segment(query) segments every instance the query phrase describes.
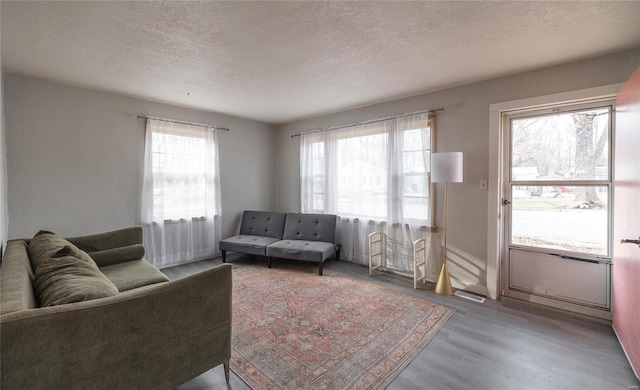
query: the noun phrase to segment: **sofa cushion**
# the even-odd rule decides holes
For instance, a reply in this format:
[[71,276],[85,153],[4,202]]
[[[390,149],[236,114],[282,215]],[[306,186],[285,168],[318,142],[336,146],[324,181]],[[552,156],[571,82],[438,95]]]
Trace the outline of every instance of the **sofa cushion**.
[[282,239],[285,223],[286,214],[279,212],[249,211],[244,211],[243,213],[239,235],[248,235],[269,237]]
[[335,245],[332,243],[316,241],[296,240],[287,240],[285,239],[272,244],[267,247],[267,255],[273,257],[316,262],[322,262],[335,253]]
[[238,235],[220,241],[220,250],[227,251],[240,252],[252,255],[259,255],[266,256],[266,247],[271,244],[280,240],[279,238],[267,237],[251,235]]
[[319,241],[332,243],[336,243],[336,232],[337,216],[329,214],[312,214],[288,213],[286,219],[283,238],[293,240]]
[[121,292],[153,284],[170,281],[160,270],[145,260],[141,259],[112,265],[100,268],[100,270],[117,288]]
[[78,257],[78,248],[65,246],[50,257],[40,262],[35,271],[35,291],[41,306],[51,306],[83,301],[114,296],[118,294],[118,289],[105,275],[101,273],[96,264],[89,257],[89,261]]
[[89,263],[95,263],[87,253],[81,250],[64,238],[52,232],[41,230],[30,240],[28,249],[29,257],[33,268],[35,271],[40,263],[50,258],[54,257],[54,255],[65,247],[68,247],[73,250],[73,254],[79,259]]

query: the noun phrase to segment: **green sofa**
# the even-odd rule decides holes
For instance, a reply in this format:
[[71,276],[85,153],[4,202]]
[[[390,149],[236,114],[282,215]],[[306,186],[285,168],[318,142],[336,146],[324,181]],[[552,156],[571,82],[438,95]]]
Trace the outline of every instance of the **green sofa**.
[[0,389],[171,389],[220,364],[224,365],[225,375],[228,382],[231,347],[231,315],[232,287],[231,266],[226,264],[171,282],[156,268],[143,259],[141,227],[131,227],[111,232],[65,239],[48,232],[41,232],[32,239],[9,240],[0,270]]

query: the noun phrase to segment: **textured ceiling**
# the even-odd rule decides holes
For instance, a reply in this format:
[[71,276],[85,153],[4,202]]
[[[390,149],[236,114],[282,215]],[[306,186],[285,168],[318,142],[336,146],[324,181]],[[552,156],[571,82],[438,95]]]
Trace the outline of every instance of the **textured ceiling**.
[[640,46],[640,2],[225,2],[3,2],[1,6],[2,63],[5,70],[60,82],[239,116],[269,123],[277,124],[529,70],[620,51]]

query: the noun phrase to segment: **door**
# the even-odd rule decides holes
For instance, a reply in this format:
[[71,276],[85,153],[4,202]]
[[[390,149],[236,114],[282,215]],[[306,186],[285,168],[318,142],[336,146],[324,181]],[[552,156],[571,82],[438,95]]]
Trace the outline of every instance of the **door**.
[[542,108],[529,109],[506,114],[505,148],[504,208],[506,255],[503,295],[608,319],[611,318],[612,200],[612,140],[614,100],[610,98],[577,103],[564,103]]
[[[640,68],[638,68],[618,94],[616,114],[615,170],[614,242],[613,279],[613,326],[637,377],[640,371],[640,245],[631,241],[640,239],[640,75]],[[630,240],[622,244],[621,240]]]

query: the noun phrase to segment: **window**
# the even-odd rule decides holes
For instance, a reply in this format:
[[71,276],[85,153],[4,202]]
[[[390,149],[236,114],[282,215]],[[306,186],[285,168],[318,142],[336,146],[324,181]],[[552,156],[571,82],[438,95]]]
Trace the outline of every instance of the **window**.
[[363,218],[379,221],[408,223],[427,225],[430,220],[430,188],[429,177],[431,145],[431,130],[436,118],[423,113],[373,123],[353,126],[339,130],[303,135],[301,142],[301,171],[303,212],[334,213],[344,217]]
[[142,219],[147,257],[157,266],[165,266],[211,256],[215,253],[219,239],[220,192],[218,166],[217,136],[215,130],[202,127],[148,119],[145,150],[145,172],[142,205]]
[[172,134],[153,132],[152,137],[153,204],[153,215],[155,221],[174,220],[197,217],[203,217],[207,215],[207,161],[206,140],[202,135]]
[[[338,239],[342,246],[340,258],[368,265],[368,233],[383,232],[393,239],[408,242],[421,238],[430,238],[433,201],[429,176],[435,117],[426,113],[405,115],[387,120],[378,120],[324,132],[316,132],[302,135],[300,140],[301,172],[301,211],[308,213],[330,213],[340,216]],[[395,260],[398,254],[387,252],[391,256],[387,266],[399,272],[408,272],[412,266]]]

